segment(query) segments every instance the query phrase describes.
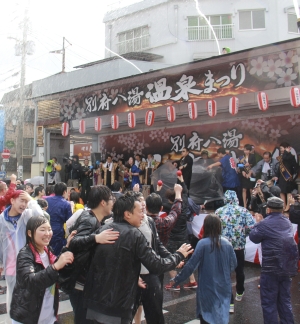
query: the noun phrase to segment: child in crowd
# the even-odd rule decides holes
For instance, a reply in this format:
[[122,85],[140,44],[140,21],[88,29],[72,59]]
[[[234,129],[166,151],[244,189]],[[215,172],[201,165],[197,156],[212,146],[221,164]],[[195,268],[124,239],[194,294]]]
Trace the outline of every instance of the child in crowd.
[[59,272],[65,265],[73,262],[73,254],[70,252],[63,252],[58,259],[50,250],[48,246],[53,234],[51,227],[47,219],[43,216],[33,216],[28,221],[26,228],[26,246],[20,250],[17,259],[16,271],[17,270],[16,282],[12,298],[10,313],[12,319],[12,324],[31,324],[35,323],[42,324],[50,324],[57,323],[57,316],[59,300],[58,288],[56,284],[59,277]]
[[48,209],[48,203],[45,199],[39,198],[41,199],[37,199],[37,202],[39,206],[40,206],[43,211],[43,214],[50,223],[50,216],[47,212],[46,210]]
[[74,202],[73,212],[74,214],[77,210],[85,208],[84,207],[84,205],[80,203],[80,194],[78,192],[74,191],[70,193],[70,202]]

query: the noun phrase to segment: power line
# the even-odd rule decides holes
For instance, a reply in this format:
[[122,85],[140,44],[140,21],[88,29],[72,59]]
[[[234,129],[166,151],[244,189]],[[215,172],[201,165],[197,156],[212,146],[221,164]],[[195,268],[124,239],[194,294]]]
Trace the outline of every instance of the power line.
[[17,72],[9,76],[2,80],[0,80],[0,83],[2,83],[11,78],[14,77],[18,76],[20,73],[20,71]]
[[[86,61],[86,62],[90,62],[91,60],[75,52],[76,51],[70,48],[72,47],[65,47],[68,48],[68,52],[69,52],[74,55],[75,55],[79,58],[80,58]],[[44,36],[51,40],[57,44],[61,45],[61,44],[53,40],[52,38],[47,35]],[[68,61],[70,61],[69,57],[68,56]],[[36,34],[35,31],[34,34]],[[48,41],[47,44],[49,44]],[[74,44],[73,41],[72,43]],[[76,45],[77,47],[77,44]]]
[[[91,52],[89,53],[96,55],[98,58],[99,56],[100,55],[96,53],[91,51],[88,49],[82,46],[77,43],[74,43],[72,40],[72,44],[77,46],[87,51],[87,52]],[[43,29],[56,35],[57,36],[62,37],[62,36],[56,33],[51,30],[48,29],[44,27],[40,27]],[[47,37],[51,39],[49,36],[45,36]]]

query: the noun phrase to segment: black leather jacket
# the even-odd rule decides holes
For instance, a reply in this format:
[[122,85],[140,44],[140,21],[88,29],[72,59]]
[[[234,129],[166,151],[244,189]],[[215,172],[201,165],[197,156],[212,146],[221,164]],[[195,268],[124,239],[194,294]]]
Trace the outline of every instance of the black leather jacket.
[[74,230],[78,231],[70,243],[68,250],[74,254],[74,260],[73,264],[69,266],[70,268],[69,270],[67,266],[61,270],[60,287],[64,292],[69,293],[73,290],[77,281],[84,285],[86,274],[88,270],[94,246],[96,245],[95,236],[101,225],[94,214],[91,210],[84,210],[77,220],[73,226],[69,229],[70,233]]
[[[26,324],[34,324],[38,323],[41,310],[46,289],[54,284],[58,281],[59,274],[50,265],[45,269],[42,263],[36,259],[30,247],[27,245],[20,250],[17,259],[17,267],[16,284],[13,292],[10,313],[11,318],[19,322]],[[59,297],[57,285],[56,285],[54,300],[54,315],[56,316],[58,311]],[[55,259],[55,255],[51,256]]]
[[101,231],[112,228],[121,234],[114,244],[97,245],[95,249],[95,253],[89,270],[84,289],[84,306],[103,314],[131,320],[136,295],[138,279],[140,274],[141,262],[148,269],[150,273],[157,275],[172,269],[184,258],[182,254],[177,252],[168,258],[161,258],[150,248],[144,235],[136,228],[125,222],[119,223],[113,222],[102,227]]

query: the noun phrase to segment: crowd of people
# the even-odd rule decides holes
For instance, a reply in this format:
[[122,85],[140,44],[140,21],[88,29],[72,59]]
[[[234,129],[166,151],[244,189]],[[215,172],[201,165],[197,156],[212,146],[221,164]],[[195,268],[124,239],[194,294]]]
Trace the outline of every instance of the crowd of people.
[[[291,222],[300,225],[300,195],[292,195],[294,175],[298,170],[288,143],[282,143],[280,147],[281,155],[275,160],[269,152],[263,153],[263,160],[256,162],[251,145],[245,145],[243,156],[239,157],[237,162],[222,148],[217,150],[219,160],[204,167],[208,170],[221,167],[223,177],[224,205],[206,216],[203,225],[203,236],[200,240],[190,235],[188,225],[204,206],[196,204],[189,196],[193,163],[187,147],[182,150],[182,158],[172,164],[179,170],[176,183],[162,195],[162,182],[153,187],[151,175],[160,165],[150,153],[144,162],[141,156],[131,157],[126,164],[120,159],[116,164],[109,155],[106,161],[92,167],[86,159],[83,167],[76,156],[67,162],[69,172],[67,182],[55,181],[60,170],[56,158],[51,159],[51,185],[34,187],[29,183],[24,185],[15,175],[11,175],[9,187],[5,182],[0,182],[0,267],[7,284],[7,311],[13,323],[36,324],[56,323],[59,303],[59,288],[69,295],[74,314],[74,323],[100,323],[117,324],[141,323],[141,312],[143,308],[147,324],[163,324],[163,289],[179,291],[181,287],[180,283],[189,278],[182,289],[197,289],[197,315],[202,323],[229,323],[229,313],[234,313],[234,301],[242,302],[245,292],[244,262],[246,237],[255,243],[261,243],[262,255],[260,291],[264,323],[279,323],[294,323],[291,302],[291,278],[297,274],[299,256]],[[234,270],[236,275],[236,291],[234,296],[231,283],[231,274]],[[164,272],[169,272],[170,282],[164,286]],[[143,185],[150,186],[151,192],[142,190]],[[284,212],[289,209],[290,220]],[[198,269],[198,280],[193,274]],[[167,199],[168,203],[163,203],[163,198]]]

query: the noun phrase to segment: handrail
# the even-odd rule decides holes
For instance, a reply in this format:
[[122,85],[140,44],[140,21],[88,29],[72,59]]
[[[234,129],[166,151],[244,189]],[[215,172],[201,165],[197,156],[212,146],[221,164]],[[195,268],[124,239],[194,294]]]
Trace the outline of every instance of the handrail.
[[[187,27],[188,35],[188,39],[189,41],[198,40],[213,40],[214,38],[213,34],[208,25],[204,26],[189,26]],[[234,24],[228,24],[224,25],[212,25],[217,37],[219,40],[226,39],[233,39],[234,37]]]

